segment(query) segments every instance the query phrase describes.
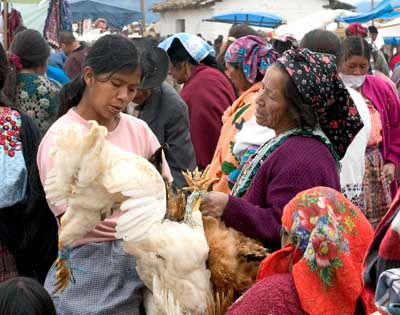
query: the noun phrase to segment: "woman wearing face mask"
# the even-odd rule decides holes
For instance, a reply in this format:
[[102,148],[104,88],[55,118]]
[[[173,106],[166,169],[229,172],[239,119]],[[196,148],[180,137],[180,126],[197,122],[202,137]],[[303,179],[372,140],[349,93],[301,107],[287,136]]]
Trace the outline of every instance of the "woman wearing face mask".
[[372,128],[368,143],[365,162],[365,173],[363,183],[363,191],[360,198],[360,207],[372,225],[375,228],[388,209],[392,200],[391,187],[394,193],[398,185],[395,179],[395,170],[400,161],[400,127],[399,123],[400,115],[400,104],[397,96],[390,85],[385,81],[380,78],[368,74],[370,55],[371,54],[370,47],[364,38],[356,37],[348,37],[343,42],[342,53],[340,59],[340,68],[341,76],[345,84],[359,91],[363,96],[367,103],[371,117],[371,124]]
[[[87,56],[82,73],[71,82],[63,87],[61,94],[60,118],[48,130],[39,147],[37,162],[42,183],[44,183],[53,166],[53,161],[50,153],[58,129],[73,124],[78,124],[85,133],[91,128],[90,120],[94,120],[109,130],[106,140],[124,150],[148,158],[159,148],[160,144],[145,122],[122,112],[134,97],[142,76],[136,47],[130,40],[118,35],[107,35],[95,42]],[[143,285],[135,269],[135,259],[123,251],[120,240],[115,239],[115,226],[117,218],[122,214],[118,211],[110,217],[102,221],[82,239],[74,243],[70,256],[73,266],[77,270],[74,274],[75,283],[70,285],[62,292],[54,293],[54,288],[56,269],[54,264],[47,276],[45,287],[52,296],[58,314],[93,314],[100,315],[117,314],[121,315],[138,314],[141,301],[141,289]],[[66,210],[66,207],[58,207],[48,198],[49,205],[54,214],[59,219]],[[164,160],[163,167],[163,175],[172,183],[172,178],[168,167]]]

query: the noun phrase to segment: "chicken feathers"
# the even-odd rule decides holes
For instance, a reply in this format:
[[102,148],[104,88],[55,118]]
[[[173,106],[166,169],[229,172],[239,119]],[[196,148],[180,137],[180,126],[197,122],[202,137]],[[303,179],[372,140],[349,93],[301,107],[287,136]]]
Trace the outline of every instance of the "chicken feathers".
[[[67,207],[61,219],[61,230],[59,235],[60,253],[57,263],[58,279],[56,286],[56,291],[66,288],[68,264],[64,261],[69,259],[64,251],[71,247],[73,243],[95,228],[100,221],[109,216],[116,210],[128,210],[132,209],[139,214],[145,213],[153,217],[156,222],[160,222],[165,215],[166,209],[166,193],[163,180],[161,176],[150,162],[139,156],[121,149],[106,140],[107,128],[98,125],[96,121],[91,121],[91,129],[85,134],[80,126],[73,124],[56,130],[55,143],[50,152],[53,157],[54,165],[47,178],[45,184],[46,196],[53,205]],[[147,229],[151,229],[154,222],[145,219],[145,222],[136,228],[136,237],[139,238],[147,233]]]

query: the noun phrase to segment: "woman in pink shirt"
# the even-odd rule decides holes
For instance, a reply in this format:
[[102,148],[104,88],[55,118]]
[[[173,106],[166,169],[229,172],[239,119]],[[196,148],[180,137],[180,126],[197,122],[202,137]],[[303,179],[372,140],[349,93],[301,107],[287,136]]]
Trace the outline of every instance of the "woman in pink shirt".
[[[132,42],[120,36],[109,35],[101,38],[95,43],[86,59],[82,74],[64,87],[61,93],[61,106],[59,110],[59,118],[47,132],[40,145],[37,160],[42,183],[44,183],[52,166],[52,160],[49,152],[53,144],[57,129],[73,123],[81,125],[84,131],[90,130],[89,120],[95,120],[108,129],[107,140],[125,150],[149,158],[160,146],[156,137],[144,122],[122,112],[133,98],[140,83],[142,74],[139,66],[137,50]],[[73,283],[62,292],[54,294],[55,272],[54,264],[47,277],[45,287],[52,296],[58,314],[128,314],[138,314],[141,301],[140,289],[144,286],[136,272],[134,258],[122,250],[121,241],[115,239],[115,221],[122,214],[117,211],[113,216],[99,223],[97,227],[83,238],[75,243],[70,255],[71,268],[73,272]],[[55,216],[59,219],[66,209],[54,206],[48,198],[49,204]],[[173,181],[168,166],[164,160],[163,167],[163,174],[168,180]]]

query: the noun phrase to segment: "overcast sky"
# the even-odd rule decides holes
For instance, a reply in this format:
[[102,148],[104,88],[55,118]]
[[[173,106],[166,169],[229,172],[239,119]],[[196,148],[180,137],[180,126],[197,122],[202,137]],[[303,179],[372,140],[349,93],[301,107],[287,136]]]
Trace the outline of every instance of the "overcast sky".
[[[356,4],[360,2],[366,2],[369,0],[340,0],[343,2],[351,4]],[[380,1],[382,0],[376,0],[373,2],[378,3],[382,2]]]

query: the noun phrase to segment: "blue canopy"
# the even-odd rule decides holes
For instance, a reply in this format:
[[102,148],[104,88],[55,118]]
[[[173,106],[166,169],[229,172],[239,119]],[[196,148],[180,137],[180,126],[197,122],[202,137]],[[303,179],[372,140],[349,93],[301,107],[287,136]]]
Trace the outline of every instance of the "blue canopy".
[[340,17],[336,19],[336,22],[353,23],[364,23],[370,21],[374,19],[388,19],[395,18],[400,16],[400,12],[395,11],[395,9],[400,8],[400,0],[383,0],[377,7],[367,12],[354,16]]
[[240,11],[236,12],[232,12],[213,16],[209,19],[205,19],[205,21],[209,21],[225,23],[233,24],[236,23],[243,23],[254,26],[273,28],[277,27],[285,22],[281,16],[270,13],[253,11]]
[[397,46],[400,45],[400,37],[394,36],[392,37],[383,37],[384,41],[385,44],[388,45],[393,45]]
[[120,28],[133,22],[141,19],[142,15],[140,11],[135,10],[134,1],[130,0],[70,0],[71,9],[73,21],[76,21],[84,19],[89,19],[105,18],[110,26]]

